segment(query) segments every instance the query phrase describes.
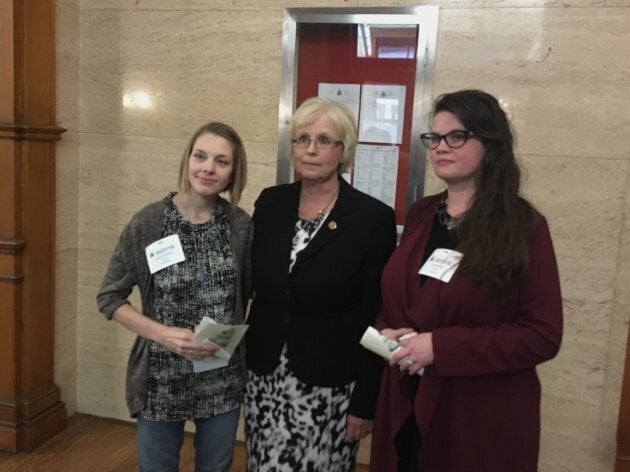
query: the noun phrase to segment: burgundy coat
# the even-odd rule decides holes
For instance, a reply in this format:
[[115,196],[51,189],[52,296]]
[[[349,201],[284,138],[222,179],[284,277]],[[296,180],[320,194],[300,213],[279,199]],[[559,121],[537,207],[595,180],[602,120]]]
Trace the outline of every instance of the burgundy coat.
[[[413,409],[422,437],[419,459],[421,472],[533,472],[537,470],[539,447],[541,389],[535,366],[557,355],[562,335],[562,306],[557,265],[547,224],[543,216],[536,212],[534,230],[529,240],[530,260],[528,269],[511,298],[502,304],[495,301],[484,289],[476,287],[471,280],[456,273],[448,284],[429,277],[421,287],[418,272],[440,196],[419,199],[410,209],[401,242],[385,267],[382,278],[383,306],[377,322],[377,329],[410,327],[419,332],[433,332],[434,364],[426,368],[413,403]],[[388,366],[384,370],[374,426],[371,466],[373,472],[396,471],[397,458],[392,439],[412,410],[406,375]]]

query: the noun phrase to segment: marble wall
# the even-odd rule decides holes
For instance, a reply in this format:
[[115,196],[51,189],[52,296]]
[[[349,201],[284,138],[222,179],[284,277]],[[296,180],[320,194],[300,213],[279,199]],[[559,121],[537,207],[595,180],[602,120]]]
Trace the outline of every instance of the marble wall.
[[[274,184],[283,7],[415,5],[419,2],[318,1],[174,0],[58,0],[57,5],[57,56],[58,124],[68,129],[58,147],[58,187],[56,379],[69,410],[127,420],[123,389],[126,358],[132,336],[114,323],[107,323],[96,310],[94,298],[119,231],[137,209],[175,188],[178,157],[189,134],[206,120],[228,121],[242,134],[248,151],[249,183],[241,203],[249,211],[261,188]],[[630,100],[630,0],[444,0],[432,3],[440,6],[433,94],[468,87],[480,87],[500,97],[512,115],[519,140],[517,150],[525,171],[524,192],[549,219],[561,272],[566,321],[563,346],[558,357],[540,368],[544,390],[541,472],[600,472],[612,470],[617,414],[630,303],[630,119],[626,108]],[[439,184],[428,175],[427,191],[439,190]]]
[[55,383],[60,386],[62,398],[70,415],[76,411],[77,324],[78,320],[77,303],[80,295],[77,289],[79,272],[78,261],[79,196],[78,185],[79,153],[78,139],[79,31],[78,0],[56,0],[57,62],[56,92],[57,100],[57,124],[66,129],[56,148],[57,170],[56,183],[57,193],[56,216],[57,221],[56,248],[56,302],[55,325]]

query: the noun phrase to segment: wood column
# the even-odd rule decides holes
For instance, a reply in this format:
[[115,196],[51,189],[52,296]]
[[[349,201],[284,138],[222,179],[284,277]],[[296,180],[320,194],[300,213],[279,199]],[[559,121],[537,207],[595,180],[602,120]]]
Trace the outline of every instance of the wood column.
[[622,387],[619,410],[617,434],[617,451],[614,472],[630,472],[630,331],[627,340],[626,354]]
[[59,388],[54,385],[54,358],[55,188],[55,144],[65,130],[55,125],[55,0],[0,0],[0,450],[12,452],[32,450],[65,427],[67,417],[64,404],[60,400]]

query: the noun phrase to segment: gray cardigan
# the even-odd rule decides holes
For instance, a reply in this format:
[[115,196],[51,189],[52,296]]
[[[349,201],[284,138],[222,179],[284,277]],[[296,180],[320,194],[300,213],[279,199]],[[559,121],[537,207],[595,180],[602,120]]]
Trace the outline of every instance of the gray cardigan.
[[[146,261],[145,248],[150,244],[163,237],[161,233],[164,217],[164,199],[150,204],[134,215],[121,234],[96,298],[98,309],[107,319],[111,319],[115,311],[124,304],[130,304],[128,297],[135,286],[139,287],[143,314],[151,318],[153,314],[153,279]],[[223,206],[230,220],[232,250],[237,268],[237,275],[235,309],[235,323],[242,323],[244,319],[244,311],[251,293],[251,260],[250,256],[253,233],[253,227],[250,216],[241,209],[232,205],[223,198],[219,198],[219,204]],[[130,414],[135,417],[144,406],[148,379],[149,341],[137,335],[128,360],[126,384],[126,399]]]

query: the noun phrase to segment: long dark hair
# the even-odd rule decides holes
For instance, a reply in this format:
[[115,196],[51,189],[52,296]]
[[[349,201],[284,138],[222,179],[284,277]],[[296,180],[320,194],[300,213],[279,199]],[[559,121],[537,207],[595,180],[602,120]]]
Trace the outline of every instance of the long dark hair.
[[527,241],[534,225],[534,213],[532,205],[519,195],[521,174],[513,152],[514,138],[508,118],[495,97],[480,90],[464,90],[442,95],[435,100],[433,114],[444,111],[454,114],[464,126],[483,142],[485,152],[476,183],[476,192],[471,206],[457,227],[458,249],[464,254],[459,271],[472,277],[477,283],[489,286],[495,296],[500,299],[507,297],[529,264],[529,255]]

